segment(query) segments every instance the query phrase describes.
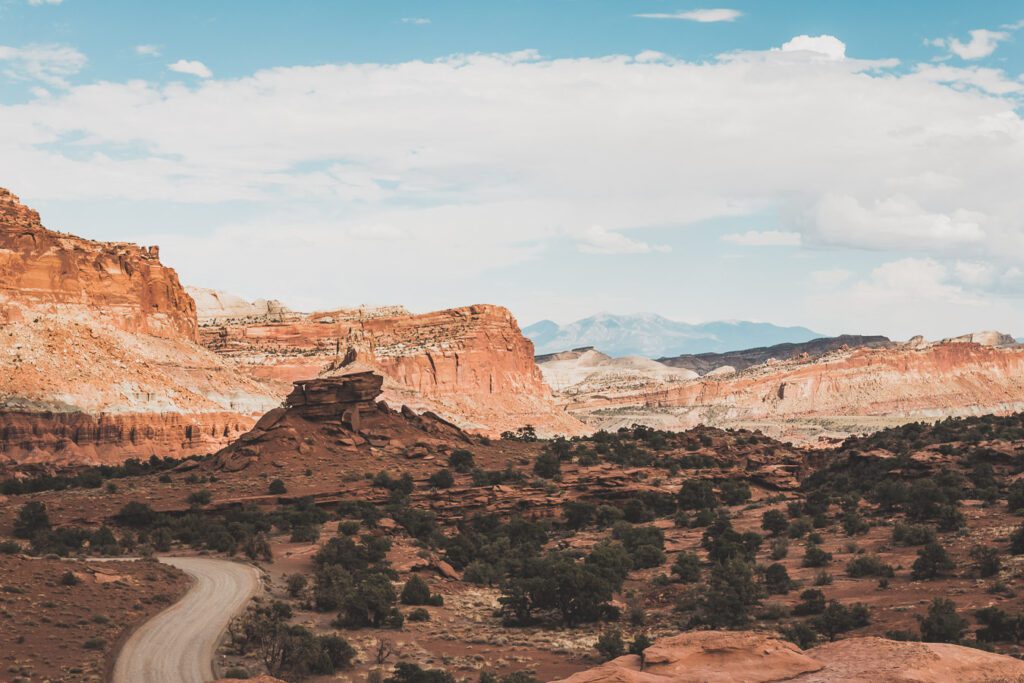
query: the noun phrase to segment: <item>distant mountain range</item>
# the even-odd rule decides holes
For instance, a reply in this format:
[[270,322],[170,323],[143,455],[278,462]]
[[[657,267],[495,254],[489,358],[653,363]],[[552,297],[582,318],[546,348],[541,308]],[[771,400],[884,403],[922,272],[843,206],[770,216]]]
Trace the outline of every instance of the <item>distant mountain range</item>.
[[540,321],[523,329],[523,333],[534,342],[536,354],[546,354],[589,346],[613,357],[637,355],[652,358],[704,353],[721,353],[785,343],[801,343],[825,336],[804,327],[782,327],[768,323],[758,323],[746,321],[720,321],[695,324],[674,321],[655,314],[638,314],[626,315],[598,314],[566,325],[561,325],[549,320]]

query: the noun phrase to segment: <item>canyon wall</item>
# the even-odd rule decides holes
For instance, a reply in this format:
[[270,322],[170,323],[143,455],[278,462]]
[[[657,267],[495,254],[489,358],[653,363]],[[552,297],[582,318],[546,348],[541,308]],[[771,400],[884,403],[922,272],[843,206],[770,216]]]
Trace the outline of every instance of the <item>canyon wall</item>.
[[577,385],[559,392],[569,411],[595,428],[615,428],[637,422],[670,429],[686,428],[701,423],[716,426],[758,428],[777,437],[805,441],[869,431],[914,420],[934,420],[949,416],[1024,411],[1024,348],[1017,346],[990,346],[968,341],[951,340],[934,344],[920,342],[883,349],[863,348],[834,351],[815,359],[798,358],[768,362],[740,372],[716,372],[697,379],[669,384],[653,379],[641,387]]
[[384,401],[421,411],[430,409],[465,428],[493,435],[531,423],[542,434],[577,434],[584,426],[557,406],[534,361],[532,343],[523,336],[516,321],[507,309],[491,305],[477,305],[415,315],[400,307],[346,309],[327,312],[229,320],[201,326],[201,339],[208,348],[247,367],[255,378],[276,385],[282,398],[294,381],[315,378],[358,363],[385,376]]
[[194,302],[186,293],[173,270],[160,264],[158,247],[140,247],[134,244],[96,242],[48,230],[43,227],[38,213],[22,204],[18,197],[0,187],[0,323],[24,319],[26,311],[58,313],[69,315],[81,314],[126,331],[174,339],[197,340],[197,323]]
[[127,458],[212,452],[252,425],[256,417],[280,402],[269,388],[238,371],[232,363],[199,346],[195,304],[181,285],[175,272],[160,262],[156,247],[142,248],[131,244],[95,242],[45,229],[37,214],[6,190],[0,190],[0,461],[116,462]]

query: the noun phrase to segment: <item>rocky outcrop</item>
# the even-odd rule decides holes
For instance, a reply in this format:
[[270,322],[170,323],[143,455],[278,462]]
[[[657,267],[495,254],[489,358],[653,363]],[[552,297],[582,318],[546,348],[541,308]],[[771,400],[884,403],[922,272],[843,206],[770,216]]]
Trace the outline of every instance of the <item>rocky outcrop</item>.
[[196,344],[198,325],[193,301],[182,288],[174,271],[160,263],[157,248],[141,248],[131,244],[94,242],[44,229],[36,212],[26,207],[7,191],[0,191],[0,392],[0,461],[118,462],[129,457],[172,456],[211,452],[253,424],[255,417],[280,402],[264,385],[239,372],[235,365]]
[[276,383],[282,398],[290,389],[290,383],[329,374],[356,361],[384,376],[384,400],[396,404],[405,404],[418,411],[433,411],[466,428],[492,434],[532,423],[541,434],[577,434],[583,426],[557,406],[534,361],[532,343],[523,336],[511,312],[499,306],[477,305],[424,314],[413,315],[398,307],[349,309],[294,316],[282,321],[234,322],[202,327],[202,338],[207,347],[247,368],[256,379]]
[[357,371],[324,378],[296,382],[284,405],[270,411],[258,420],[251,430],[217,453],[213,463],[214,470],[237,471],[255,466],[269,467],[282,466],[284,462],[296,458],[306,462],[342,457],[353,463],[382,449],[409,457],[433,457],[430,453],[440,448],[447,452],[452,444],[472,444],[472,439],[456,426],[431,413],[419,414],[405,406],[395,412],[386,403],[375,401],[381,394],[384,378],[374,372]]
[[186,292],[195,300],[197,317],[200,325],[215,325],[233,322],[281,321],[294,316],[293,312],[278,300],[258,300],[250,302],[232,294],[212,289],[196,287],[186,287]]
[[685,428],[703,423],[717,426],[758,428],[777,437],[807,441],[823,437],[841,437],[910,421],[990,413],[1002,414],[1024,410],[1024,348],[1017,346],[987,346],[965,341],[877,349],[865,348],[835,351],[811,360],[800,357],[784,361],[771,361],[739,372],[718,376],[710,374],[693,381],[670,384],[655,381],[641,388],[621,390],[609,385],[586,392],[561,392],[569,411],[593,426],[611,429],[636,423],[671,429]]
[[181,285],[174,270],[160,264],[158,247],[140,247],[134,244],[96,242],[44,229],[37,212],[23,205],[15,195],[0,187],[0,322],[16,322],[41,311],[71,315],[99,316],[104,323],[128,332],[192,341],[197,341],[197,325],[194,302]]
[[633,655],[617,658],[597,668],[578,673],[557,683],[765,683],[777,681],[820,683],[839,681],[854,683],[1012,683],[1024,681],[1024,662],[1010,657],[950,644],[900,642],[871,637],[851,638],[805,650],[769,634],[753,632],[702,631],[658,640],[640,656]]

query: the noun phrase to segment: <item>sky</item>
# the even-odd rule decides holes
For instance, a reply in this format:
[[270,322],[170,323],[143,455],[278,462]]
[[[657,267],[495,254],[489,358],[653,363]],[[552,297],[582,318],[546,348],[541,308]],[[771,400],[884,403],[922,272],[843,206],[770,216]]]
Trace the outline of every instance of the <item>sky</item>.
[[226,290],[248,298],[275,298],[301,310],[398,303],[418,312],[482,302],[506,305],[524,325],[545,318],[564,323],[599,312],[652,312],[687,322],[740,319],[806,326],[820,332],[939,338],[990,328],[1024,336],[1024,13],[1020,0],[970,3],[934,0],[832,2],[784,0],[696,4],[672,0],[336,1],[142,3],[125,0],[0,0],[0,182],[41,213],[46,226],[90,238],[155,244],[187,284]]

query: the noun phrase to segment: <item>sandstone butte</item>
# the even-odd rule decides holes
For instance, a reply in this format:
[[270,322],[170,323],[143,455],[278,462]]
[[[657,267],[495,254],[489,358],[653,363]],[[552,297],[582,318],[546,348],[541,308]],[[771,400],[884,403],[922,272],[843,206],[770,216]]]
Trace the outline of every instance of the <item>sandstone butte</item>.
[[0,460],[24,462],[59,461],[96,463],[121,461],[127,458],[212,452],[252,426],[256,418],[280,401],[266,387],[238,372],[233,365],[199,345],[195,305],[172,270],[160,262],[157,248],[92,241],[44,229],[38,214],[5,189],[0,189]]
[[275,387],[282,399],[291,389],[292,382],[349,371],[354,367],[378,371],[385,379],[383,399],[391,405],[405,405],[417,411],[433,411],[465,429],[493,436],[531,423],[541,435],[584,433],[585,426],[557,405],[534,360],[532,342],[523,336],[513,315],[502,306],[476,305],[416,315],[400,307],[358,308],[308,314],[294,313],[274,302],[261,302],[249,305],[225,294],[213,293],[199,298],[200,332],[203,345],[246,368],[253,377]]
[[804,650],[771,634],[754,632],[698,631],[658,640],[640,656],[627,655],[553,683],[766,683],[780,681],[796,683],[820,683],[842,681],[849,683],[1021,683],[1024,679],[1024,662],[1011,657],[950,644],[893,641],[875,637],[853,637]]
[[[631,369],[630,373],[607,377],[585,372],[570,385],[560,384],[559,398],[571,413],[595,428],[613,429],[638,423],[669,429],[685,429],[702,423],[713,426],[759,428],[772,436],[807,442],[823,437],[841,437],[916,420],[932,421],[949,416],[1000,414],[1024,410],[1024,347],[1009,343],[1005,337],[988,333],[930,343],[917,339],[887,348],[839,349],[814,358],[806,356],[768,362],[736,372],[725,369],[696,378],[668,378]],[[562,378],[571,375],[572,353],[540,365],[546,374]],[[582,362],[587,354],[576,354]]]

